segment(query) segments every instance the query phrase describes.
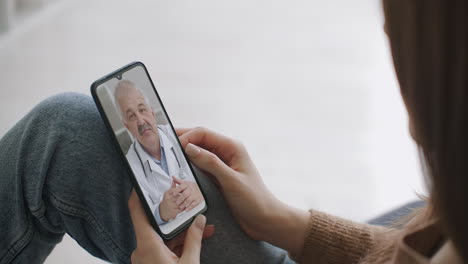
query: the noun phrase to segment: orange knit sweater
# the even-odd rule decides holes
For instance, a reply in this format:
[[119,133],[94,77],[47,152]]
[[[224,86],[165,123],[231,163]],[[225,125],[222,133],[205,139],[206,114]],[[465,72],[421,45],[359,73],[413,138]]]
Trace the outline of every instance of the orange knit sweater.
[[[395,234],[396,230],[387,228],[358,223],[336,217],[320,212],[311,210],[308,232],[305,238],[304,247],[300,257],[294,258],[300,263],[352,264],[387,263],[412,264],[429,263],[430,256],[440,243],[444,241],[442,233],[437,224],[433,223],[423,226],[414,232],[398,237],[390,234]],[[390,250],[378,252],[382,247],[383,242],[387,245],[393,245]],[[369,254],[376,255],[382,261],[369,260]]]

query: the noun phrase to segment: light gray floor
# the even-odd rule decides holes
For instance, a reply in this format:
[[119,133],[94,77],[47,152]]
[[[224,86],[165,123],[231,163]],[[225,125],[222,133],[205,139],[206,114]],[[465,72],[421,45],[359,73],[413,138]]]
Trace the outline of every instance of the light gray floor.
[[[48,7],[37,15],[18,22],[15,30],[0,38],[0,135],[4,133],[35,104],[47,97],[60,92],[73,91],[89,94],[89,85],[97,78],[133,60],[141,60],[147,65],[176,127],[205,126],[239,139],[246,145],[268,185],[282,200],[301,208],[313,208],[361,221],[417,197],[414,192],[424,192],[415,149],[408,135],[406,114],[398,90],[384,33],[379,1],[371,0],[351,1],[344,0],[314,1],[241,0],[163,1],[108,1],[83,0],[79,1],[62,1]],[[67,236],[48,259],[46,263],[101,263],[79,248],[74,241]]]

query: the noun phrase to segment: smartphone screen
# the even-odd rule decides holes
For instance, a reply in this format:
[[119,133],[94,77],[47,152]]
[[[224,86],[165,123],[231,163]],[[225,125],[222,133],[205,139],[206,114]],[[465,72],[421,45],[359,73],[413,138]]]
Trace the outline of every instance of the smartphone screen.
[[142,63],[136,62],[122,68],[94,83],[92,87],[93,96],[98,100],[98,105],[113,133],[121,151],[131,168],[138,193],[147,213],[152,220],[152,224],[157,226],[161,235],[167,239],[172,237],[187,225],[198,214],[205,211],[207,207],[204,197],[192,168],[185,156],[177,136],[145,67]]

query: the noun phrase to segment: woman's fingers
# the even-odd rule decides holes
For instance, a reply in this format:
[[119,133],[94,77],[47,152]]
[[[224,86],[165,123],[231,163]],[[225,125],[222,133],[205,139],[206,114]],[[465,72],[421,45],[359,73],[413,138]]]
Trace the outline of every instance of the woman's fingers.
[[220,134],[214,132],[205,128],[195,128],[188,131],[179,137],[181,144],[184,149],[186,148],[187,144],[191,143],[195,145],[199,146],[219,156],[221,160],[228,163],[233,157],[233,156],[239,152],[238,144],[233,140],[227,137]]
[[[167,247],[175,253],[180,257],[180,254],[177,254],[174,250],[174,249],[179,248],[184,245],[185,235],[186,237],[186,231],[184,231],[184,232],[167,242],[166,243]],[[203,239],[205,239],[211,237],[215,232],[215,226],[213,225],[206,225],[203,232]]]
[[180,263],[199,263],[200,261],[201,242],[202,240],[206,222],[206,217],[203,215],[198,215],[187,231],[186,235],[183,249],[183,253],[180,259]]
[[189,131],[193,129],[194,128],[175,128],[175,130],[178,137],[179,135],[179,137]]
[[201,248],[201,239],[211,237],[215,231],[214,225],[205,226],[206,222],[206,217],[202,215],[197,216],[192,224],[186,232],[169,241],[166,245],[153,229],[149,222],[143,209],[138,196],[133,189],[128,202],[129,208],[136,236],[137,246],[131,257],[133,263],[164,263],[175,262],[180,255],[183,248],[183,253],[179,263],[199,263],[200,252]]
[[129,209],[131,216],[137,241],[137,243],[154,239],[162,243],[162,239],[156,234],[153,228],[150,224],[144,211],[138,196],[133,189],[128,202]]
[[191,143],[186,145],[185,150],[191,161],[199,168],[209,173],[215,177],[222,186],[224,181],[227,177],[231,177],[234,175],[234,171],[221,160],[214,154],[206,150]]
[[132,263],[142,264],[157,263],[175,263],[178,258],[175,254],[168,249],[162,240],[153,229],[146,217],[146,215],[142,207],[139,199],[135,191],[133,190],[128,203],[136,237],[137,248],[132,252],[131,259]]

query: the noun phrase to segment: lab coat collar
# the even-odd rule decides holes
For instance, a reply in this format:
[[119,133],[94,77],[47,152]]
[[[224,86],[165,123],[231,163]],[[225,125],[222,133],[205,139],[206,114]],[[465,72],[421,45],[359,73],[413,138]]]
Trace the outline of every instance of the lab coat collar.
[[[141,157],[143,164],[149,164],[149,169],[150,167],[151,172],[159,172],[160,174],[167,175],[165,171],[159,166],[155,163],[151,156],[146,152],[138,141],[139,140],[135,140],[135,143],[137,150]],[[158,133],[160,141],[161,147],[165,149],[164,150],[166,157],[166,161],[168,162],[168,166],[169,166],[169,162],[168,157],[173,147],[172,143],[167,136],[159,126],[158,127]],[[169,168],[169,171],[171,171],[171,168]]]

